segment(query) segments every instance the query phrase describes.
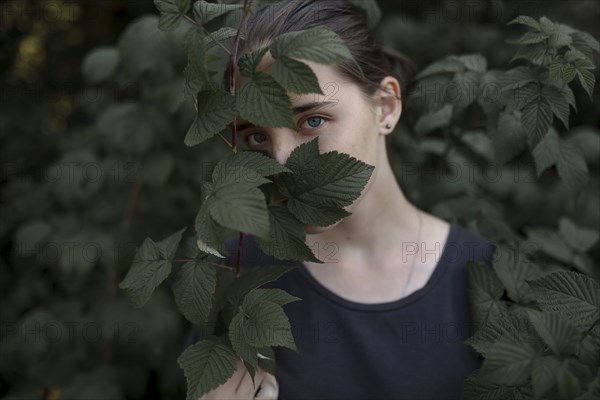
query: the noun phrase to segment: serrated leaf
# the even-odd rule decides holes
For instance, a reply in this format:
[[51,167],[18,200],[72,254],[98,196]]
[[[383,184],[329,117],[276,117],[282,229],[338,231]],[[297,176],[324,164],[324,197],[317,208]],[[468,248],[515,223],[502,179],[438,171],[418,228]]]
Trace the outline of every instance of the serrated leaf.
[[586,32],[575,31],[570,34],[572,39],[572,44],[571,48],[575,48],[584,54],[588,59],[593,60],[594,58],[594,53],[600,53],[600,44],[593,36]]
[[420,135],[423,135],[431,132],[439,128],[445,127],[449,125],[452,117],[453,109],[452,104],[446,104],[445,106],[438,110],[434,112],[421,116],[417,121],[414,127],[415,132]]
[[506,313],[506,307],[500,300],[504,290],[501,282],[490,267],[481,263],[473,261],[469,261],[467,265],[469,301],[476,326],[483,326],[487,321],[495,319]]
[[244,76],[250,77],[255,71],[257,67],[260,63],[266,53],[270,49],[267,47],[263,47],[258,49],[248,52],[240,56],[237,63],[241,73]]
[[570,112],[568,96],[568,92],[554,86],[544,86],[541,90],[541,95],[545,97],[549,104],[551,109],[555,116],[559,118],[563,123],[568,130],[569,128],[569,118]]
[[227,127],[233,120],[236,116],[235,98],[228,93],[223,91],[212,91],[208,90],[199,92],[197,97],[198,103],[198,111],[194,121],[187,134],[184,141],[187,146],[193,146],[201,143],[217,134]]
[[531,375],[532,362],[538,354],[534,346],[529,343],[516,343],[506,338],[502,338],[491,347],[487,357],[484,361],[481,370],[482,378],[491,382],[509,385],[521,385],[525,384]]
[[[205,45],[207,50],[208,50],[215,46],[219,43],[223,44],[223,41],[230,39],[236,36],[237,30],[233,28],[225,26],[226,27],[222,27],[206,36],[205,39]],[[242,37],[243,39],[243,35],[239,35]]]
[[273,42],[270,47],[273,58],[279,59],[285,56],[297,59],[302,59],[323,64],[334,64],[346,59],[353,60],[353,58],[345,43],[339,36],[329,29],[323,26],[319,26],[307,30],[290,32],[278,36]]
[[294,217],[286,207],[278,206],[268,206],[271,230],[270,236],[268,240],[257,238],[258,245],[265,254],[270,255],[280,260],[304,260],[319,263],[323,263],[316,258],[305,242],[305,231],[300,221]]
[[517,39],[513,40],[508,40],[507,43],[512,44],[522,44],[520,45],[540,43],[548,39],[549,36],[543,33],[535,31],[527,31],[524,35]]
[[182,266],[173,285],[173,290],[175,301],[179,309],[186,318],[192,323],[196,325],[200,325],[205,324],[210,314],[212,303],[212,296],[216,289],[217,278],[215,269],[204,260],[194,260],[186,263]]
[[268,301],[261,301],[254,304],[247,309],[242,308],[237,315],[241,315],[239,323],[241,332],[240,334],[248,344],[255,347],[274,346],[281,346],[286,347],[297,352],[289,321],[281,306]]
[[234,185],[219,186],[212,195],[212,200],[209,204],[208,209],[210,215],[216,222],[225,227],[238,231],[262,237],[267,237],[270,233],[269,217],[264,195],[262,191],[253,185],[243,183],[239,183]]
[[258,358],[258,364],[260,368],[271,375],[276,376],[277,374],[277,369],[275,361],[275,356],[273,351],[271,347],[264,347],[259,349]]
[[159,29],[166,31],[172,30],[178,25],[185,14],[189,11],[191,0],[154,0],[154,5],[160,11]]
[[535,245],[538,250],[565,263],[571,263],[573,255],[571,250],[566,245],[563,240],[556,231],[544,228],[534,227],[527,227],[525,231],[527,235],[527,239],[530,244]]
[[584,329],[600,318],[600,285],[590,277],[576,272],[561,271],[552,273],[534,281],[528,281],[529,286],[531,287],[538,303],[542,310],[561,313],[563,315],[570,318],[580,329]]
[[232,317],[229,327],[229,338],[234,350],[244,362],[246,362],[255,368],[258,366],[258,358],[257,354],[258,350],[255,346],[249,344],[246,335],[247,324],[246,319],[246,315],[242,310]]
[[541,141],[547,133],[552,121],[552,110],[548,101],[548,100],[541,96],[537,96],[525,105],[522,111],[521,121],[527,135],[531,149]]
[[502,86],[503,90],[517,89],[524,86],[529,83],[539,81],[539,77],[534,69],[530,67],[524,66],[518,66],[502,73],[500,76],[499,81]]
[[591,99],[593,98],[593,94],[595,83],[595,77],[593,73],[589,69],[581,68],[577,68],[577,75],[579,79],[580,83]]
[[232,4],[210,3],[203,0],[199,0],[194,3],[193,10],[194,18],[199,25],[203,25],[207,23],[232,11],[240,10],[243,6],[236,4]]
[[280,306],[296,301],[301,300],[301,299],[288,293],[281,289],[273,288],[255,288],[246,294],[243,300],[242,309],[248,309],[257,303],[261,301],[266,301],[274,303]]
[[533,18],[528,16],[522,15],[521,15],[508,22],[507,25],[516,24],[520,24],[528,26],[533,29],[537,31],[541,31],[540,23]]
[[539,399],[549,391],[556,385],[557,377],[561,362],[560,359],[552,355],[534,358],[532,368],[532,385],[535,398]]
[[219,341],[214,340],[203,340],[189,347],[182,353],[178,359],[179,365],[183,368],[187,383],[187,393],[186,400],[196,400],[201,397],[206,393],[226,382],[234,373],[236,369],[236,356],[232,349]]
[[577,74],[577,71],[574,65],[565,61],[564,57],[559,56],[552,61],[549,66],[549,77],[550,83],[561,86],[565,86],[574,79]]
[[240,277],[234,281],[228,295],[228,299],[230,303],[237,306],[242,300],[245,295],[252,290],[257,288],[267,283],[275,281],[284,274],[296,268],[296,266],[260,266],[241,271]]
[[598,231],[585,228],[578,227],[573,221],[568,218],[562,217],[559,222],[559,232],[561,236],[570,247],[576,251],[585,252],[589,250],[599,239],[599,235]]
[[184,44],[188,57],[188,65],[186,75],[187,80],[196,80],[202,85],[210,83],[206,66],[206,58],[205,37],[203,27],[194,26],[187,31],[184,37]]
[[292,92],[298,94],[302,94],[315,93],[324,95],[320,87],[318,79],[310,67],[304,63],[285,56],[276,60],[272,68],[272,75],[281,85],[288,92]]
[[276,181],[279,192],[288,199],[288,208],[292,214],[302,222],[308,224],[327,226],[350,214],[341,207],[348,206],[358,198],[369,180],[374,167],[367,164],[349,155],[333,151],[319,155],[318,136],[316,138],[295,148],[286,161],[286,165],[294,174],[284,173]]
[[203,203],[196,217],[195,224],[195,228],[197,236],[197,245],[198,249],[205,253],[214,255],[221,258],[225,258],[228,254],[225,244],[225,240],[229,237],[232,230],[226,227],[221,226],[214,221],[210,215],[209,209],[212,198]]
[[287,127],[294,130],[298,129],[292,115],[291,103],[284,88],[270,75],[260,71],[258,71],[253,74],[252,78],[247,80],[242,86],[239,93],[236,97],[238,110],[241,116],[246,120],[257,126]]
[[556,355],[563,357],[571,356],[577,350],[579,342],[579,334],[577,330],[570,321],[558,314],[528,310],[528,318],[538,334]]
[[506,289],[508,296],[513,300],[521,304],[526,304],[532,301],[533,297],[525,280],[528,279],[535,279],[541,275],[541,271],[538,266],[526,258],[525,254],[521,253],[517,248],[503,246],[497,248],[494,254],[492,265],[499,279]]
[[[259,177],[266,177],[285,172],[290,172],[290,170],[273,159],[257,151],[239,151],[235,154],[230,154],[224,159],[220,161],[214,169],[212,175],[213,182],[223,182],[228,179],[233,179],[227,177],[233,177],[234,182],[244,182],[257,184],[266,183]],[[249,174],[248,171],[253,171],[255,174]]]
[[140,308],[147,302],[156,288],[161,283],[168,277],[171,272],[171,260],[174,255],[184,230],[183,229],[157,243],[147,237],[142,244],[137,250],[133,260],[132,265],[125,278],[119,285],[119,288],[127,290],[135,307]]
[[525,315],[518,313],[509,313],[503,312],[502,317],[492,318],[488,318],[484,324],[480,328],[476,330],[472,337],[469,338],[464,342],[469,345],[486,357],[492,346],[502,337],[506,337],[514,341],[523,340],[527,342],[532,342],[536,340],[534,330],[531,324]]
[[535,65],[544,66],[550,64],[557,54],[557,50],[555,48],[549,47],[544,43],[535,43],[537,44],[524,45],[520,47],[514,57],[509,61],[512,62],[516,60],[523,59],[528,61]]

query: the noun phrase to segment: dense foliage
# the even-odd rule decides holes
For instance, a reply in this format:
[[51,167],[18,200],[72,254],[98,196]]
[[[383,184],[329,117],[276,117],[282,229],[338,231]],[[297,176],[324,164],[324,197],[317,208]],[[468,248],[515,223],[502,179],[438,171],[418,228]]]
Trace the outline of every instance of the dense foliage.
[[[230,56],[216,41],[232,49],[241,12],[238,3],[215,9],[208,2],[156,1],[161,17],[146,15],[129,24],[114,47],[96,48],[83,61],[82,70],[89,85],[80,102],[91,123],[72,129],[56,146],[46,138],[15,137],[13,146],[3,146],[3,156],[33,146],[57,155],[51,162],[33,171],[24,160],[5,167],[11,179],[3,189],[2,239],[10,260],[1,259],[0,278],[3,287],[0,383],[13,397],[50,398],[147,398],[151,392],[176,393],[176,357],[188,374],[189,396],[199,395],[231,375],[232,363],[220,370],[210,363],[241,355],[248,365],[271,370],[269,345],[294,346],[280,306],[296,299],[282,292],[268,292],[258,286],[278,278],[286,268],[273,268],[254,278],[217,265],[224,239],[242,231],[260,238],[261,249],[280,258],[311,259],[300,225],[314,214],[305,211],[324,191],[294,185],[295,177],[327,169],[317,189],[336,179],[353,181],[358,191],[369,168],[339,154],[315,155],[315,142],[297,150],[294,157],[314,160],[309,168],[293,159],[281,167],[260,153],[232,152],[223,142],[228,122],[237,114],[258,124],[290,123],[284,92],[260,91],[266,85],[303,87],[309,92],[318,89],[309,71],[294,63],[292,52],[320,38],[329,51],[314,54],[316,62],[334,62],[349,55],[335,38],[322,30],[282,38],[275,46],[279,67],[271,76],[253,72],[257,56],[239,60],[250,80],[234,98],[211,71],[222,70]],[[423,69],[408,95],[402,124],[390,139],[390,157],[404,192],[423,208],[503,244],[491,268],[475,264],[469,266],[470,289],[477,326],[469,344],[487,359],[465,384],[464,398],[598,398],[600,339],[598,282],[598,181],[599,137],[597,129],[577,124],[598,122],[594,73],[599,47],[593,36],[545,18],[520,17],[513,21],[527,31],[513,42],[519,46],[510,64],[478,43],[484,56],[456,48]],[[389,19],[379,28],[383,39],[413,55],[405,38],[410,24]],[[279,324],[281,335],[263,342],[238,307],[254,320]],[[338,209],[352,198],[330,198],[320,223],[342,217]],[[202,340],[181,354],[185,331],[192,323],[200,328]],[[275,189],[291,199],[285,207],[264,202]],[[116,287],[120,280],[142,310],[134,310]],[[203,367],[221,374],[211,383],[202,374]],[[9,122],[3,121],[2,137],[7,136]],[[195,226],[184,239],[182,227]],[[497,41],[501,54],[511,49]],[[324,168],[333,162],[339,169]],[[459,43],[458,35],[446,35]]]

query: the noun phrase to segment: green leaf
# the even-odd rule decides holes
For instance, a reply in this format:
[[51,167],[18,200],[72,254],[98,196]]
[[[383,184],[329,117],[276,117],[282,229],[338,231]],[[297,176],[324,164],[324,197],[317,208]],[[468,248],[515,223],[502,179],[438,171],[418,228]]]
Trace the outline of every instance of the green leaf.
[[87,82],[91,84],[95,84],[106,81],[113,76],[117,69],[119,61],[119,53],[115,47],[99,47],[90,52],[85,58],[82,64],[82,73]]
[[266,238],[270,235],[270,231],[269,218],[264,195],[262,191],[253,185],[244,183],[239,183],[234,185],[230,184],[217,187],[212,195],[208,208],[211,217],[218,223],[228,228]]
[[456,56],[449,56],[439,61],[437,61],[425,67],[420,73],[416,75],[416,79],[419,80],[432,75],[441,74],[452,74],[462,72],[465,70],[465,66],[463,62]]
[[523,59],[528,61],[535,65],[541,66],[545,66],[549,65],[556,56],[557,50],[554,48],[548,46],[544,43],[537,43],[535,44],[525,45],[519,48],[517,52],[514,57],[510,61],[512,62],[516,60]]
[[257,303],[262,301],[266,301],[274,303],[280,306],[296,301],[301,300],[301,299],[295,296],[291,295],[283,290],[275,288],[256,288],[248,292],[244,297],[242,307],[244,309],[248,309]]
[[476,326],[480,327],[490,320],[496,319],[506,313],[506,306],[502,303],[500,299],[504,291],[502,284],[492,269],[487,265],[474,261],[469,261],[467,264],[469,301],[471,306],[472,313]]
[[215,46],[219,43],[223,44],[224,41],[235,37],[237,33],[237,30],[233,28],[225,26],[226,27],[222,27],[206,36],[205,39],[205,45],[207,50],[208,50]]
[[275,281],[284,274],[296,268],[296,266],[260,266],[241,271],[240,277],[234,281],[228,295],[229,302],[234,305],[239,305],[241,301],[247,293],[267,283]]
[[242,310],[232,317],[229,327],[229,338],[233,348],[243,361],[248,363],[255,369],[258,365],[258,357],[257,355],[258,351],[256,347],[248,343],[246,336],[247,324],[247,316]]
[[201,25],[205,24],[232,11],[240,10],[242,7],[241,5],[231,4],[210,3],[203,0],[199,0],[194,3],[193,9],[194,19]]
[[549,66],[549,79],[550,83],[560,86],[565,86],[575,78],[577,74],[577,70],[573,64],[569,63],[562,56],[558,56],[552,61]]
[[213,293],[215,292],[217,280],[215,269],[204,260],[196,260],[185,263],[178,272],[177,278],[173,285],[173,291],[176,304],[184,316],[192,323],[196,325],[201,325],[206,323],[210,313]]
[[528,282],[534,293],[537,302],[542,310],[561,313],[561,314],[570,318],[579,329],[584,329],[600,318],[600,285],[590,277],[576,272],[561,271],[550,274],[536,280]]
[[523,314],[517,313],[507,313],[503,311],[502,316],[495,318],[488,318],[482,326],[473,333],[475,334],[464,342],[471,346],[485,357],[487,357],[490,350],[494,344],[502,337],[506,337],[514,341],[523,340],[527,342],[532,342],[536,340],[534,330],[530,322]]
[[569,117],[570,113],[569,102],[568,98],[570,89],[564,89],[558,88],[554,86],[544,86],[541,91],[541,95],[545,97],[549,104],[551,109],[555,116],[559,118],[563,123],[568,130],[569,128]]
[[571,220],[568,218],[564,217],[559,220],[559,232],[561,236],[570,247],[576,251],[583,252],[587,251],[598,241],[599,237],[598,231],[579,227]]
[[329,29],[323,26],[313,28],[301,31],[289,32],[278,36],[273,42],[270,47],[273,58],[279,59],[285,56],[292,58],[301,59],[323,64],[334,64],[346,59],[353,60],[353,58],[345,43],[339,36]]
[[239,68],[242,75],[247,77],[251,77],[254,73],[257,67],[260,63],[266,53],[270,49],[267,47],[263,47],[244,54],[240,56],[237,63]]
[[519,66],[509,70],[502,73],[500,77],[500,82],[503,90],[508,90],[521,88],[529,83],[534,83],[540,80],[536,70],[530,67],[524,66]]
[[287,127],[296,131],[298,129],[292,115],[291,103],[284,88],[270,75],[259,71],[253,74],[252,78],[247,80],[242,86],[237,96],[237,106],[240,114],[244,119],[257,126]]
[[528,316],[530,321],[538,334],[557,356],[566,357],[574,354],[578,347],[579,341],[579,334],[577,330],[570,321],[558,314],[528,310]]
[[235,154],[230,154],[224,159],[220,161],[214,169],[212,175],[213,182],[224,182],[228,181],[241,182],[261,184],[268,182],[259,178],[270,176],[284,172],[290,172],[290,170],[273,159],[257,151],[239,151]]
[[271,234],[268,240],[257,238],[257,243],[263,252],[280,260],[305,260],[318,263],[323,262],[316,258],[305,242],[305,232],[302,225],[286,207],[278,206],[268,206],[271,230]]
[[188,57],[188,64],[193,77],[194,78],[199,80],[202,84],[209,83],[208,74],[206,68],[206,57],[205,36],[203,28],[196,26],[194,26],[187,31],[184,37],[184,44]]
[[231,123],[236,116],[235,98],[228,93],[223,91],[213,91],[207,90],[199,92],[197,96],[198,103],[198,112],[186,136],[184,141],[187,146],[193,146],[199,144],[221,132],[227,125]]
[[525,230],[528,242],[533,245],[543,253],[555,258],[565,263],[570,263],[573,257],[573,253],[565,243],[564,239],[560,237],[556,231],[550,229],[534,227],[527,227]]
[[572,44],[571,48],[574,48],[583,53],[588,59],[593,60],[594,58],[594,53],[600,53],[600,44],[593,36],[586,32],[575,31],[570,34],[572,39]]
[[280,305],[267,301],[260,301],[253,304],[248,308],[242,308],[232,321],[236,321],[236,328],[242,340],[251,346],[257,347],[272,346],[281,346],[286,347],[297,352],[297,348],[295,344],[288,318]]
[[495,155],[497,162],[504,164],[522,152],[527,146],[527,142],[521,124],[520,113],[516,112],[503,112],[498,116],[497,129],[491,133]]
[[188,387],[186,400],[195,400],[227,381],[234,373],[236,369],[236,356],[232,349],[228,346],[215,339],[203,340],[189,347],[182,353],[178,359],[179,365],[183,368]]
[[522,15],[521,15],[508,22],[507,25],[516,24],[520,24],[528,26],[536,31],[541,31],[540,23],[533,18],[528,16]]
[[414,127],[415,132],[420,135],[426,134],[431,132],[439,128],[445,127],[449,125],[452,117],[453,109],[452,104],[446,104],[445,106],[438,110],[434,112],[421,116],[417,121]]
[[507,43],[512,44],[520,44],[522,45],[540,43],[545,41],[548,39],[548,35],[540,32],[534,31],[527,31],[523,36],[518,39],[514,40],[508,40]]
[[184,229],[182,229],[169,237],[157,243],[147,237],[142,244],[137,250],[133,260],[132,266],[128,272],[124,280],[119,284],[119,288],[124,289],[128,291],[135,307],[141,308],[149,299],[157,286],[165,280],[172,271],[171,260],[175,254],[178,245],[181,239]]
[[159,28],[160,30],[167,31],[174,29],[180,22],[183,17],[190,9],[190,4],[191,0],[154,0],[154,5],[160,11]]
[[532,344],[524,342],[516,343],[506,338],[502,338],[493,345],[483,363],[481,370],[482,378],[491,382],[509,385],[524,385],[531,376],[532,363],[538,353]]
[[562,179],[563,183],[570,189],[575,192],[584,187],[587,183],[589,179],[589,172],[587,166],[580,149],[571,143],[560,138],[554,129],[550,129],[548,133],[536,146],[533,150],[533,154],[539,176],[543,171],[551,166],[556,165],[559,175]]
[[532,370],[532,385],[535,399],[539,399],[551,390],[556,385],[558,373],[561,364],[561,360],[557,357],[553,355],[548,355],[535,358],[533,361]]
[[203,203],[196,217],[195,224],[195,228],[197,236],[197,243],[198,249],[205,253],[214,255],[221,258],[225,258],[228,253],[224,243],[233,231],[226,227],[221,226],[214,221],[209,212],[210,207],[213,199],[203,202]]
[[521,123],[527,134],[528,140],[531,148],[538,144],[544,137],[547,133],[551,123],[552,123],[552,110],[547,99],[541,96],[537,96],[526,104],[522,110]]
[[277,187],[281,194],[288,198],[288,207],[292,214],[302,222],[308,224],[327,226],[348,215],[347,211],[341,208],[349,205],[357,199],[368,182],[374,167],[356,159],[352,156],[334,151],[319,155],[318,136],[316,138],[299,146],[293,150],[286,162],[286,166],[294,173],[283,173],[276,181]]
[[264,347],[259,349],[258,358],[259,356],[258,362],[258,366],[263,370],[271,375],[276,376],[277,374],[277,370],[275,360],[275,356],[273,351],[271,347]]
[[541,272],[538,266],[527,259],[527,257],[516,248],[504,246],[496,248],[492,263],[494,271],[497,273],[498,277],[506,289],[508,296],[513,300],[521,304],[526,304],[534,300],[525,279],[534,279],[540,276]]
[[287,92],[291,92],[299,94],[315,93],[324,95],[320,87],[318,79],[310,67],[304,63],[285,56],[276,60],[272,68],[272,77],[281,84]]

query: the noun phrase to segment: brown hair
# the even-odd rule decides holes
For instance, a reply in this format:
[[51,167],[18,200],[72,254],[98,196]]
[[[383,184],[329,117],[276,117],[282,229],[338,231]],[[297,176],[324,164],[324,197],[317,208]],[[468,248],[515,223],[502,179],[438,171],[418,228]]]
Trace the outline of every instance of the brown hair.
[[384,48],[376,40],[367,20],[366,14],[347,0],[287,0],[276,3],[268,4],[249,16],[245,28],[245,39],[241,43],[241,53],[249,52],[268,45],[278,36],[285,33],[304,30],[319,26],[325,26],[338,35],[344,42],[362,70],[363,74],[359,72],[353,63],[346,60],[334,66],[342,76],[357,84],[365,95],[370,97],[380,88],[379,84],[384,77],[390,75],[398,78],[403,93],[408,93],[404,86],[409,84],[416,70],[415,64],[407,57],[398,51]]

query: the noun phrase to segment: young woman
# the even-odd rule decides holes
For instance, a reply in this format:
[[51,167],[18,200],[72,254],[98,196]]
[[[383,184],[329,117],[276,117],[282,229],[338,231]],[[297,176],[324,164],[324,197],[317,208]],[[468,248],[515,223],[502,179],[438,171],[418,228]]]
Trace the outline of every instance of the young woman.
[[[238,358],[238,369],[230,380],[202,397],[209,399],[459,399],[463,380],[480,364],[477,356],[462,342],[471,335],[471,321],[467,296],[466,260],[474,258],[489,264],[491,258],[490,243],[475,234],[419,210],[406,199],[392,171],[386,151],[386,137],[393,132],[402,112],[403,87],[393,73],[393,61],[375,41],[362,12],[346,0],[302,0],[270,4],[249,17],[247,23],[243,53],[269,44],[277,35],[324,25],[342,38],[364,72],[363,79],[347,61],[336,65],[307,64],[314,70],[325,95],[298,95],[290,92],[298,129],[246,126],[239,133],[247,148],[266,151],[283,165],[294,148],[319,136],[320,153],[335,150],[349,154],[375,167],[370,180],[358,199],[347,209],[352,215],[329,227],[306,226],[307,244],[324,263],[297,262],[298,267],[270,286],[281,288],[303,300],[285,305],[299,353],[283,348],[275,348],[277,377],[258,370],[256,375],[257,393],[243,364]],[[244,239],[242,267],[286,263],[261,255],[252,237]],[[268,52],[258,67],[268,71],[273,60]],[[229,265],[233,265],[237,244],[236,240],[228,244],[230,254]]]

